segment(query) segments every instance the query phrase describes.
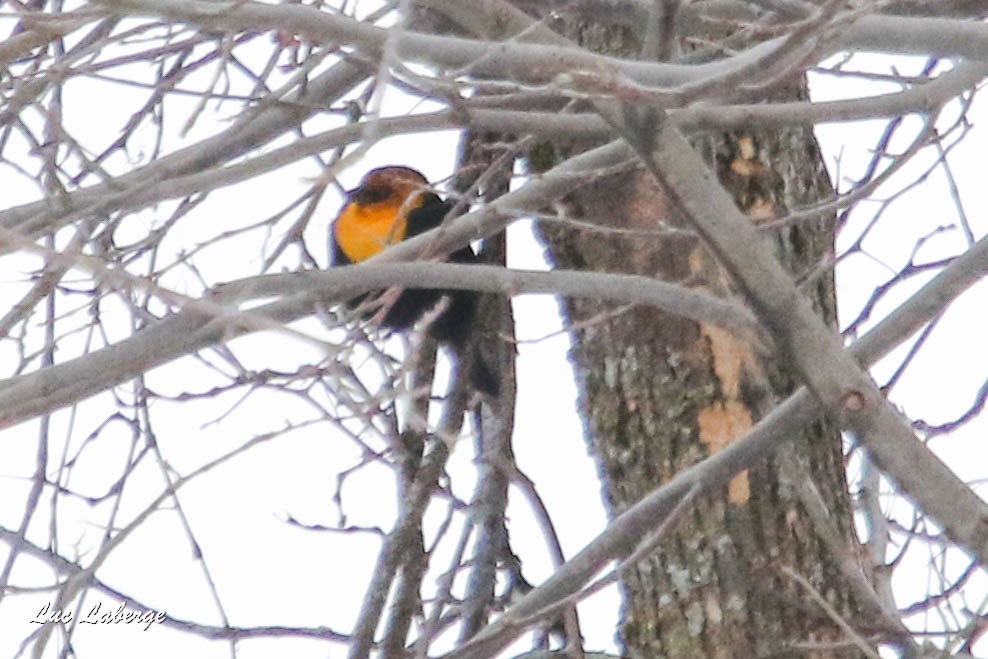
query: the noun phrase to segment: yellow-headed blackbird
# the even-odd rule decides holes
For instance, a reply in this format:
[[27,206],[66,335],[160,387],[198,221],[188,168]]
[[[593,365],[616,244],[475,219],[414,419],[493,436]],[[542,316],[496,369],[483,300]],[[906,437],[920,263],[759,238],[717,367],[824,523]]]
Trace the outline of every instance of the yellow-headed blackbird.
[[[375,255],[391,245],[439,226],[453,205],[430,190],[427,179],[418,171],[404,166],[389,166],[372,170],[365,175],[357,188],[349,192],[344,206],[330,229],[330,246],[333,265],[346,265],[360,262]],[[382,321],[383,326],[400,331],[409,328],[444,297],[449,298],[446,307],[429,325],[428,331],[437,341],[451,346],[461,361],[470,336],[479,297],[475,291],[409,288],[403,291],[386,311]],[[469,368],[471,383],[480,391],[496,396],[498,388],[497,379],[477,354],[473,354]],[[466,246],[450,254],[447,260],[458,263],[475,263],[477,258],[470,246]],[[361,301],[361,297],[350,301],[353,307]]]

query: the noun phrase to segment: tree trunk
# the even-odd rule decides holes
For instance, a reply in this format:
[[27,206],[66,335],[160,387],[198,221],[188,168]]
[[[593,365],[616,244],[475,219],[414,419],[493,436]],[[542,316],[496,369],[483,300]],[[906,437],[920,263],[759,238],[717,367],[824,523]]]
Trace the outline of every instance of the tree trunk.
[[[622,583],[624,604],[621,634],[627,654],[633,657],[849,656],[861,653],[809,594],[811,587],[839,614],[860,625],[859,608],[845,574],[859,569],[839,434],[828,426],[809,428],[770,460],[734,478],[727,487],[702,493],[654,553],[627,570]],[[573,360],[590,431],[590,448],[597,461],[610,513],[618,514],[678,472],[741,436],[794,388],[791,376],[772,356],[720,329],[671,316],[647,307],[615,313],[614,306],[591,300],[567,300],[565,308],[574,332]],[[567,214],[600,227],[544,226],[542,232],[558,267],[646,275],[702,288],[728,298],[737,296],[729,279],[695,236],[679,222],[667,198],[647,174],[638,170],[609,175],[590,183],[567,200]],[[754,222],[770,221],[833,195],[810,127],[763,132],[690,136],[725,187]],[[836,322],[832,270],[818,267],[833,250],[833,216],[765,230],[777,243],[779,257],[805,288],[829,322]],[[587,48],[625,56],[642,48],[630,26],[601,25],[557,14],[553,27]],[[804,94],[801,83],[791,93]]]

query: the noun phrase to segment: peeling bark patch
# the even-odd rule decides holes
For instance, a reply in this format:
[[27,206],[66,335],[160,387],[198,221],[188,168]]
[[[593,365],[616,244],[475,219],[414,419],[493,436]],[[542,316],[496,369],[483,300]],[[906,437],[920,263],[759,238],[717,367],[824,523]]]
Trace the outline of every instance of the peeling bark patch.
[[723,397],[729,401],[738,401],[740,397],[742,378],[745,372],[758,374],[761,370],[750,346],[739,340],[729,332],[713,325],[701,324],[701,335],[707,339],[710,353],[713,361],[713,370],[721,385]]
[[746,212],[748,216],[757,224],[761,221],[775,219],[777,215],[776,205],[769,200],[759,197],[755,197]]
[[[699,438],[707,447],[711,454],[717,452],[748,430],[753,424],[749,411],[739,402],[735,400],[716,402],[700,411],[698,416]],[[728,500],[737,506],[746,503],[750,496],[750,486],[747,469],[733,477],[728,486]]]
[[841,400],[841,406],[844,411],[852,413],[859,412],[865,408],[867,403],[867,399],[863,393],[859,391],[852,391],[845,393]]
[[757,154],[753,137],[750,135],[743,135],[737,139],[737,147],[741,158],[749,161],[754,160]]
[[764,175],[768,167],[757,158],[757,150],[751,136],[746,135],[739,138],[736,143],[737,151],[737,156],[730,164],[731,171],[743,177],[749,178],[753,178]]
[[[746,373],[759,372],[756,359],[750,347],[729,333],[715,326],[701,325],[701,334],[706,339],[715,375],[720,384],[722,400],[714,402],[699,411],[698,420],[699,437],[712,455],[748,431],[753,425],[753,415],[742,400],[742,380]],[[732,479],[728,487],[728,498],[731,503],[738,505],[746,503],[750,496],[750,485],[747,471],[743,471]]]

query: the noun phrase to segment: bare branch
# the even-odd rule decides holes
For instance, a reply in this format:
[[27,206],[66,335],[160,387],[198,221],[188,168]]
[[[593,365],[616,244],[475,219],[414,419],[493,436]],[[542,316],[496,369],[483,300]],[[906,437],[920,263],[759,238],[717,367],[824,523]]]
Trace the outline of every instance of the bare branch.
[[660,121],[655,134],[655,161],[651,165],[651,145],[638,133],[629,133],[646,165],[676,201],[746,293],[760,319],[773,336],[783,359],[794,367],[835,420],[865,444],[876,461],[924,511],[943,525],[951,539],[988,564],[988,507],[954,473],[917,438],[901,416],[885,400],[869,376],[842,347],[838,336],[825,326],[793,284],[749,220],[742,215],[725,191],[715,183],[707,167],[679,133],[666,122]]

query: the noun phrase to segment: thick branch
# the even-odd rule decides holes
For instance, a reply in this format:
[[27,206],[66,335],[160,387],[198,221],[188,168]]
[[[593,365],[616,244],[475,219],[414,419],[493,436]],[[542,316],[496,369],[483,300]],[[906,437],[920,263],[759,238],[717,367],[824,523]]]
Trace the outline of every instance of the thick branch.
[[[246,333],[275,327],[311,314],[318,303],[341,302],[361,293],[397,285],[470,289],[514,294],[539,292],[610,299],[619,302],[656,305],[668,312],[711,323],[752,336],[758,331],[752,316],[737,306],[703,293],[643,277],[600,273],[511,271],[492,266],[469,266],[435,263],[377,264],[369,263],[329,271],[274,275],[252,278],[224,286],[215,300],[201,300],[195,307],[163,320],[115,345],[33,373],[0,382],[0,425],[10,425],[83,399],[114,386],[169,361]],[[273,296],[286,295],[284,299],[244,313],[223,304],[223,300]]]
[[913,433],[908,423],[886,400],[866,372],[842,346],[838,335],[824,324],[784,270],[759,232],[734,204],[695,151],[671,124],[660,121],[655,133],[654,148],[638,134],[629,137],[639,145],[642,159],[743,289],[764,326],[770,331],[784,361],[792,365],[828,412],[844,430],[850,431],[868,448],[876,463],[928,514],[942,525],[950,538],[988,565],[988,507],[938,458]]

